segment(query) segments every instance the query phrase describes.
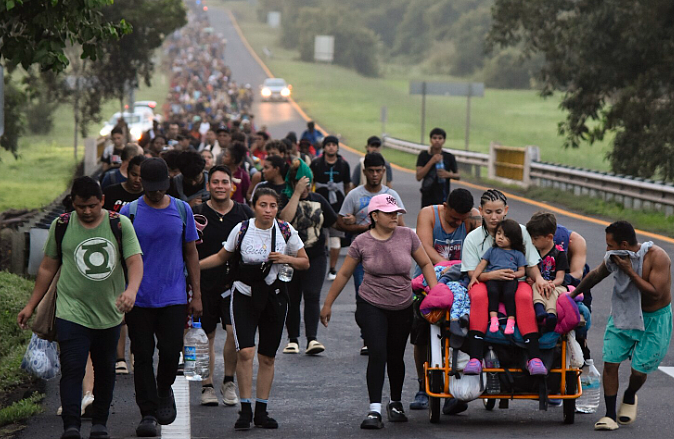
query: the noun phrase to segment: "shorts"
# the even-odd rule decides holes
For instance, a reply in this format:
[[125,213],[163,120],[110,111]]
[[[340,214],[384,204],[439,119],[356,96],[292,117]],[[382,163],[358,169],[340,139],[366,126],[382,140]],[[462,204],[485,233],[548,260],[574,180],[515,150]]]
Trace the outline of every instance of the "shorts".
[[430,324],[426,319],[420,318],[415,314],[414,315],[411,328],[410,339],[411,344],[417,346],[427,346],[429,342],[430,336]]
[[328,242],[328,247],[331,249],[339,249],[342,247],[341,240],[345,236],[344,232],[340,231],[333,227],[327,228]]
[[253,304],[253,297],[245,295],[234,289],[232,300],[232,306],[230,312],[232,321],[233,333],[237,351],[246,348],[255,347],[255,334],[259,332],[257,353],[274,359],[282,338],[288,307],[288,294],[283,285],[279,287],[284,289],[276,294],[268,294],[268,299],[263,309],[256,309]]
[[534,305],[538,303],[543,304],[547,313],[557,315],[556,304],[559,297],[567,292],[567,288],[564,286],[557,286],[550,295],[547,299],[544,295],[539,292],[536,284],[532,285],[533,295],[533,301]]
[[226,325],[231,325],[230,308],[230,296],[223,298],[219,292],[211,291],[202,291],[202,299],[203,313],[201,319],[202,329],[208,334],[216,330],[218,323],[222,323],[223,329],[226,329]]
[[609,317],[604,337],[603,356],[603,362],[620,363],[630,357],[632,361],[632,368],[637,371],[646,374],[656,371],[659,365],[666,355],[668,351],[672,334],[672,313],[671,304],[653,312],[643,312],[645,330],[622,330],[615,327],[613,321],[613,316]]

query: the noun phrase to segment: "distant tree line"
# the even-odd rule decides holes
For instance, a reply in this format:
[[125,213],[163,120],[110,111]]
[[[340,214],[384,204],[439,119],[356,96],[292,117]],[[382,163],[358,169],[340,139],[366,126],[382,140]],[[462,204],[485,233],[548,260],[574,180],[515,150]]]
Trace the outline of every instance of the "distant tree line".
[[353,69],[366,76],[379,76],[383,61],[404,66],[422,66],[422,73],[451,75],[482,80],[490,87],[503,88],[529,88],[542,64],[541,57],[524,58],[519,47],[501,48],[488,52],[485,40],[492,23],[491,12],[495,0],[341,0],[337,2],[326,0],[259,0],[258,16],[261,21],[266,21],[268,11],[278,11],[282,14],[280,43],[285,48],[298,50],[302,60],[313,61],[314,36],[325,34],[335,36],[335,63]]

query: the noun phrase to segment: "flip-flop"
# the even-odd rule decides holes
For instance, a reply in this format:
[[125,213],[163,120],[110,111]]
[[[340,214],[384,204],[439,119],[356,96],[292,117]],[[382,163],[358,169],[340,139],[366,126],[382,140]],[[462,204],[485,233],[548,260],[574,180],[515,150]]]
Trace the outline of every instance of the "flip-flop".
[[628,404],[623,401],[620,406],[617,415],[618,422],[622,425],[628,425],[633,423],[636,419],[637,415],[637,410],[638,398],[635,394],[635,399],[634,404]]
[[616,430],[620,427],[619,426],[614,420],[608,417],[604,417],[595,423],[594,429],[596,430],[611,431]]

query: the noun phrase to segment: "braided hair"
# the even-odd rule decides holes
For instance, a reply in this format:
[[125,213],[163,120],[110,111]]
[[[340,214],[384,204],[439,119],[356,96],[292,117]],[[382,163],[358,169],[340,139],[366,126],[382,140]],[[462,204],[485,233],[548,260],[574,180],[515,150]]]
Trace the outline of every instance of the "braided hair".
[[489,189],[483,193],[480,200],[480,205],[483,206],[488,202],[501,201],[507,206],[507,199],[505,195],[500,191],[496,189]]
[[[491,202],[495,202],[499,201],[503,202],[504,206],[507,206],[507,198],[502,192],[497,189],[489,189],[483,193],[480,199],[480,206],[483,207],[486,203]],[[483,245],[489,235],[489,234],[484,216],[482,218],[482,226],[484,230],[484,238],[482,242]]]

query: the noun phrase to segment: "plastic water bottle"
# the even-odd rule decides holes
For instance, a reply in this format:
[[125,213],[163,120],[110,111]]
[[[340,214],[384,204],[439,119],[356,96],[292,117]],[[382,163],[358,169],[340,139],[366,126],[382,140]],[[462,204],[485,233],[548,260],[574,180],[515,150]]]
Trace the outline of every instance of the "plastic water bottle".
[[580,413],[595,413],[598,407],[600,400],[600,389],[601,377],[591,358],[586,361],[587,366],[587,370],[583,370],[581,377],[582,393],[581,397],[576,400],[576,411]]
[[[284,264],[279,268],[278,279],[281,281],[286,283],[291,281],[293,277],[294,272],[294,268],[289,264]],[[287,251],[286,254],[294,257],[296,254],[295,252]]]
[[[445,169],[444,160],[444,156],[443,159],[436,163],[435,165],[436,171],[442,169],[444,170]],[[445,183],[446,179],[438,176],[438,183],[443,184]]]
[[208,338],[201,326],[201,322],[197,321],[192,323],[192,327],[189,329],[184,338],[184,376],[189,381],[201,381],[209,377],[209,347]]
[[[486,394],[500,394],[501,392],[500,380],[498,376],[498,372],[487,372]],[[485,356],[485,368],[500,368],[500,363],[497,356],[493,350],[492,346],[489,346],[489,350]]]

